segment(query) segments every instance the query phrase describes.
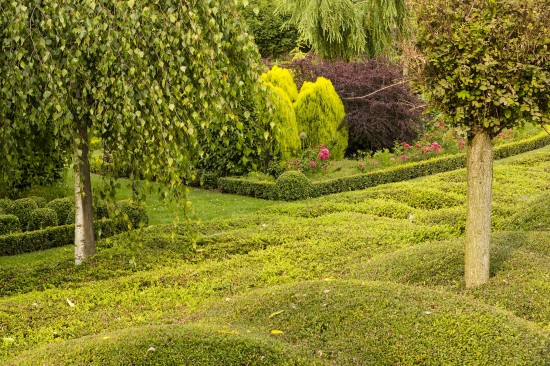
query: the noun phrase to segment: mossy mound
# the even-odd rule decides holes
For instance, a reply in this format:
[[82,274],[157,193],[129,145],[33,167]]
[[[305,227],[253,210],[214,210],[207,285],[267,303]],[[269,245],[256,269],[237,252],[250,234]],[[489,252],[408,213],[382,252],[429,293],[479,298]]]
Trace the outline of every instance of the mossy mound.
[[350,269],[351,277],[356,279],[385,281],[439,288],[473,296],[485,302],[510,311],[516,315],[550,329],[550,244],[550,232],[502,232],[493,234],[491,246],[491,277],[488,284],[472,290],[465,290],[463,282],[464,264],[463,239],[425,244],[415,247],[410,247],[379,257]]
[[547,351],[550,344],[548,336],[528,323],[506,312],[500,312],[463,297],[412,286],[379,282],[339,281],[314,281],[274,287],[252,292],[244,296],[209,307],[202,316],[201,322],[223,323],[230,327],[243,325],[259,334],[271,334],[309,354],[312,360],[318,360],[337,365],[394,365],[398,364],[447,365],[544,365],[550,363],[550,355]]
[[60,365],[134,365],[194,365],[198,366],[219,365],[300,365],[309,364],[295,354],[292,348],[268,336],[260,337],[223,328],[174,325],[129,328],[118,332],[81,338],[50,345],[24,354],[13,361],[10,365],[39,365],[46,364],[51,366]]

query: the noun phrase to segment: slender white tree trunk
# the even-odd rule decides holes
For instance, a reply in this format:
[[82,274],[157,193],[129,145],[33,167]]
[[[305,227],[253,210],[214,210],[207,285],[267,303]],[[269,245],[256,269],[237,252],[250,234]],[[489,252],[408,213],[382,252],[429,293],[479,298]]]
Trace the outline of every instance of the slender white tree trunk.
[[467,289],[486,283],[489,278],[490,259],[489,257],[491,225],[492,187],[493,155],[491,137],[485,131],[474,135],[473,139],[470,139],[467,154],[467,214],[465,248],[465,281]]
[[81,142],[75,147],[75,157],[74,161],[75,165],[74,181],[75,185],[75,264],[79,265],[95,254],[95,243],[93,227],[92,194],[91,186],[90,169],[88,154],[89,149],[88,142],[87,129],[84,122],[77,123],[79,137]]

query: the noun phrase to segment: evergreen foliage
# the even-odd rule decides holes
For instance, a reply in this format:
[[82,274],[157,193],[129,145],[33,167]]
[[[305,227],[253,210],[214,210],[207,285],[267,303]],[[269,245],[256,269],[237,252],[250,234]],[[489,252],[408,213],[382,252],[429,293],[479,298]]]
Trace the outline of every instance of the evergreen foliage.
[[359,55],[374,56],[394,52],[394,41],[401,38],[407,30],[407,12],[405,0],[375,0],[367,1],[345,0],[277,0],[279,12],[290,15],[289,23],[296,26],[302,38],[310,44],[315,53],[325,58],[349,60]]
[[295,102],[297,98],[298,94],[298,90],[292,74],[290,70],[285,68],[281,68],[275,65],[272,69],[262,75],[262,80],[267,83],[270,83],[277,87],[281,88],[287,95],[290,98],[291,102]]
[[3,235],[19,231],[21,230],[20,223],[18,217],[12,214],[0,214],[0,236]]
[[58,226],[58,220],[56,212],[52,209],[48,208],[39,208],[33,211],[32,210],[28,223],[27,230],[30,231],[39,230],[43,229],[47,227]]
[[315,83],[305,82],[302,86],[299,94],[294,106],[299,129],[300,133],[306,133],[306,145],[311,147],[323,144],[330,150],[331,156],[335,159],[342,159],[346,150],[348,137],[347,126],[341,126],[341,122],[345,116],[344,106],[333,86],[330,80],[319,76]]
[[281,88],[270,83],[267,84],[269,101],[273,108],[270,124],[273,124],[274,136],[281,156],[284,161],[298,155],[301,145],[295,113],[293,105],[286,92]]
[[74,199],[70,197],[61,198],[55,199],[49,202],[46,207],[51,209],[55,211],[57,216],[59,225],[71,224],[75,222],[67,220],[71,217],[75,218],[74,217]]
[[276,12],[275,13],[276,5],[273,0],[250,0],[247,6],[242,6],[238,9],[244,17],[260,53],[263,58],[276,58],[290,52],[296,45],[298,38],[298,30],[292,25],[285,25],[285,23],[290,17]]
[[27,227],[31,214],[31,212],[38,208],[36,201],[31,198],[24,198],[13,201],[9,208],[8,213],[17,216],[23,229]]
[[286,201],[291,201],[306,198],[310,196],[312,192],[312,187],[311,183],[307,177],[302,173],[298,171],[287,171],[282,174],[278,177],[276,181],[276,185],[278,192],[278,199]]

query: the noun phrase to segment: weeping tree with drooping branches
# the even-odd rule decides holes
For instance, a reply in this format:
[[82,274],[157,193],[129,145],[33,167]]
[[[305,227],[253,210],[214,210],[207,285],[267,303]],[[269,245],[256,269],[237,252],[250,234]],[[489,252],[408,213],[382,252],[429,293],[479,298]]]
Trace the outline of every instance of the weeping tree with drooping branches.
[[241,134],[237,125],[240,116],[249,117],[252,112],[241,102],[262,94],[256,92],[261,64],[257,50],[232,1],[211,0],[205,1],[183,0],[150,1],[140,0],[100,0],[62,1],[0,0],[0,143],[0,177],[7,182],[13,177],[9,174],[33,155],[27,153],[46,130],[55,142],[49,150],[52,160],[72,156],[74,163],[76,220],[75,235],[75,263],[80,264],[95,253],[89,157],[90,135],[100,136],[103,149],[113,151],[120,163],[132,167],[130,177],[154,178],[163,185],[162,194],[183,198],[187,190],[182,183],[193,178],[193,166],[204,151],[201,144],[213,149],[220,143],[220,130],[236,129],[235,150],[246,150],[253,136],[264,136],[265,128],[258,123]]
[[408,31],[406,0],[276,0],[278,12],[290,15],[288,22],[297,28],[302,41],[310,45],[315,53],[324,58],[350,60],[360,55],[371,57],[386,54],[393,54],[395,45],[395,41],[401,39]]
[[421,2],[418,9],[419,27],[416,42],[421,59],[416,68],[416,79],[432,108],[442,113],[450,124],[467,130],[468,138],[467,163],[467,215],[465,249],[465,282],[467,287],[473,287],[487,282],[489,278],[492,186],[492,140],[500,131],[530,122],[543,125],[550,122],[550,0],[429,0]]

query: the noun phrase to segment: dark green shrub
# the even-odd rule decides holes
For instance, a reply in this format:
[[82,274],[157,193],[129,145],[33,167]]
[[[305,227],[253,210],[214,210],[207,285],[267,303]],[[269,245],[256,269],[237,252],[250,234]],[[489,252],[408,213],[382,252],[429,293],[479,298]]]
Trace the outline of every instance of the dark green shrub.
[[308,178],[302,173],[298,171],[288,171],[280,175],[276,182],[277,189],[278,191],[279,199],[286,201],[290,201],[308,198],[311,197],[312,191],[312,185]]
[[[12,233],[8,235],[0,236],[0,256],[13,255],[48,249],[68,245],[74,242],[75,225],[67,225],[50,227],[40,230],[17,233]],[[118,225],[114,225],[112,221],[107,219],[94,221],[94,230],[97,237],[108,237],[124,231],[128,227],[122,227]]]
[[2,210],[4,212],[8,212],[10,207],[11,207],[12,203],[12,201],[8,199],[0,199],[0,210]]
[[10,214],[5,214],[7,215],[0,214],[0,236],[2,235],[9,234],[14,232],[18,232],[21,229],[19,220],[17,216]]
[[18,217],[21,226],[24,230],[27,226],[30,218],[31,212],[38,208],[36,201],[31,198],[24,198],[13,201],[9,208],[8,213],[12,214]]
[[45,207],[47,202],[45,198],[44,197],[34,196],[32,196],[26,197],[35,201],[38,207],[39,208],[43,208]]
[[[57,215],[59,225],[62,225],[74,223],[66,220],[71,218],[71,216],[69,216],[74,209],[75,204],[73,198],[69,197],[54,199],[47,204],[46,207],[51,209],[55,211]],[[72,217],[75,217],[73,212]]]
[[[262,57],[265,58],[277,57],[288,53],[296,47],[298,36],[298,32],[294,26],[288,26],[283,28],[283,25],[290,17],[275,12],[276,4],[273,0],[251,0],[248,6],[239,8],[239,11],[244,17],[250,31],[254,35],[254,40]],[[257,14],[254,12],[256,8]]]
[[227,177],[218,179],[218,187],[222,192],[259,198],[271,200],[278,200],[277,187],[275,182],[264,182],[254,181],[233,177]]
[[145,205],[143,202],[134,201],[130,200],[125,200],[116,203],[116,213],[120,212],[120,216],[118,218],[122,219],[122,222],[129,226],[129,228],[137,228],[148,225],[148,217]]
[[39,230],[43,229],[47,227],[58,226],[58,218],[56,213],[53,209],[47,208],[39,208],[33,211],[32,211],[28,222],[27,229],[28,231]]

